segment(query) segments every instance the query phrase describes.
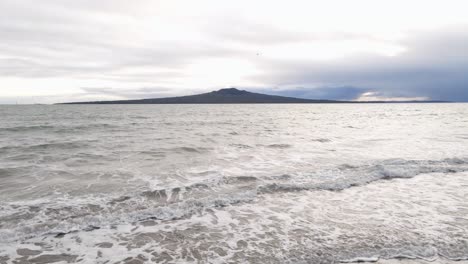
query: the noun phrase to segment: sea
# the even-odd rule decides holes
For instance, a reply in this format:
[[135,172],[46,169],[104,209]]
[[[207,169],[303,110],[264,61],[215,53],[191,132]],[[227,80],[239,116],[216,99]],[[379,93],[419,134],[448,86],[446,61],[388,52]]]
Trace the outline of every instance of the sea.
[[468,103],[377,104],[274,104],[210,105],[20,105],[0,106],[0,263],[115,263],[128,264],[151,263],[342,263],[365,262],[388,263],[448,263],[468,260]]

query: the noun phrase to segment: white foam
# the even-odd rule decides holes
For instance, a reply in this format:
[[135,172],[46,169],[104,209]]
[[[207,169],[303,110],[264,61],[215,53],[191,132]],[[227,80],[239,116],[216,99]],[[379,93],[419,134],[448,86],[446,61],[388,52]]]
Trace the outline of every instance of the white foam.
[[[298,263],[319,260],[339,260],[347,262],[370,261],[384,261],[390,258],[412,258],[430,261],[440,257],[448,259],[462,259],[467,257],[464,245],[467,238],[468,219],[462,220],[468,211],[464,200],[465,193],[459,186],[468,186],[468,173],[455,173],[448,175],[434,173],[425,174],[409,179],[396,179],[392,181],[378,182],[337,192],[324,191],[282,192],[258,196],[254,202],[208,209],[203,214],[195,214],[188,218],[166,221],[157,220],[152,224],[135,223],[118,225],[114,228],[107,227],[88,232],[81,231],[58,238],[52,236],[32,238],[20,244],[1,245],[4,253],[16,259],[15,248],[24,247],[39,242],[54,246],[48,254],[76,254],[87,262],[95,261],[99,250],[103,260],[119,261],[128,257],[142,256],[150,260],[169,255],[174,263],[182,263],[200,257],[202,261],[220,263],[229,261],[242,262],[252,262],[256,261]],[[114,243],[112,248],[100,248],[95,245],[104,242]]]

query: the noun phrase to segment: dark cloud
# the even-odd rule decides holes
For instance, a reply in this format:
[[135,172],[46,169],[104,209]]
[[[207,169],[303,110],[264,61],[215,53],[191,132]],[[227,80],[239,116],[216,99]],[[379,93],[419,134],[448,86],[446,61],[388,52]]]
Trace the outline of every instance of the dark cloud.
[[[468,101],[468,49],[468,31],[462,29],[456,30],[452,29],[443,31],[421,34],[416,34],[404,43],[407,47],[407,51],[399,55],[390,57],[362,54],[327,63],[284,61],[263,61],[262,66],[268,69],[265,75],[253,76],[254,80],[273,83],[278,86],[292,87],[296,86],[309,87],[319,87],[325,85],[331,87],[359,87],[358,90],[367,91],[374,91],[382,96],[391,97],[427,97],[434,100],[463,101]],[[349,98],[348,90],[320,88],[321,89],[310,89],[312,96],[316,90],[320,96],[338,99],[344,99]],[[343,92],[341,97],[338,92]]]
[[341,100],[353,100],[358,98],[364,93],[370,91],[367,89],[349,86],[344,86],[342,87],[329,87],[307,88],[279,89],[251,89],[257,92],[283,96],[302,98],[311,99],[318,99]]

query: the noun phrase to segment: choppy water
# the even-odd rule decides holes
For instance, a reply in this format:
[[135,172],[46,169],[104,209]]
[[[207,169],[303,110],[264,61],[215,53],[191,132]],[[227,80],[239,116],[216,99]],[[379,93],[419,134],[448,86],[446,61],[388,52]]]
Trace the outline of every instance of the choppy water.
[[468,258],[468,104],[365,104],[359,105],[112,105],[0,106],[0,263],[44,263],[56,261],[91,263],[138,263],[151,262],[174,263],[322,263],[401,258],[416,258],[428,260],[463,260]]

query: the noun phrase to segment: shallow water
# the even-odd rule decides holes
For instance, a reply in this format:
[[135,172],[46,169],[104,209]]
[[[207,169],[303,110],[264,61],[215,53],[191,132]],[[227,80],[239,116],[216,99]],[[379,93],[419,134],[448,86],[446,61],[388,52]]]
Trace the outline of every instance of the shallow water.
[[114,105],[0,106],[0,262],[27,261],[34,263],[57,261],[96,263],[188,262],[217,263],[311,263],[406,258],[433,260],[462,260],[468,257],[468,104],[364,104],[360,105]]

